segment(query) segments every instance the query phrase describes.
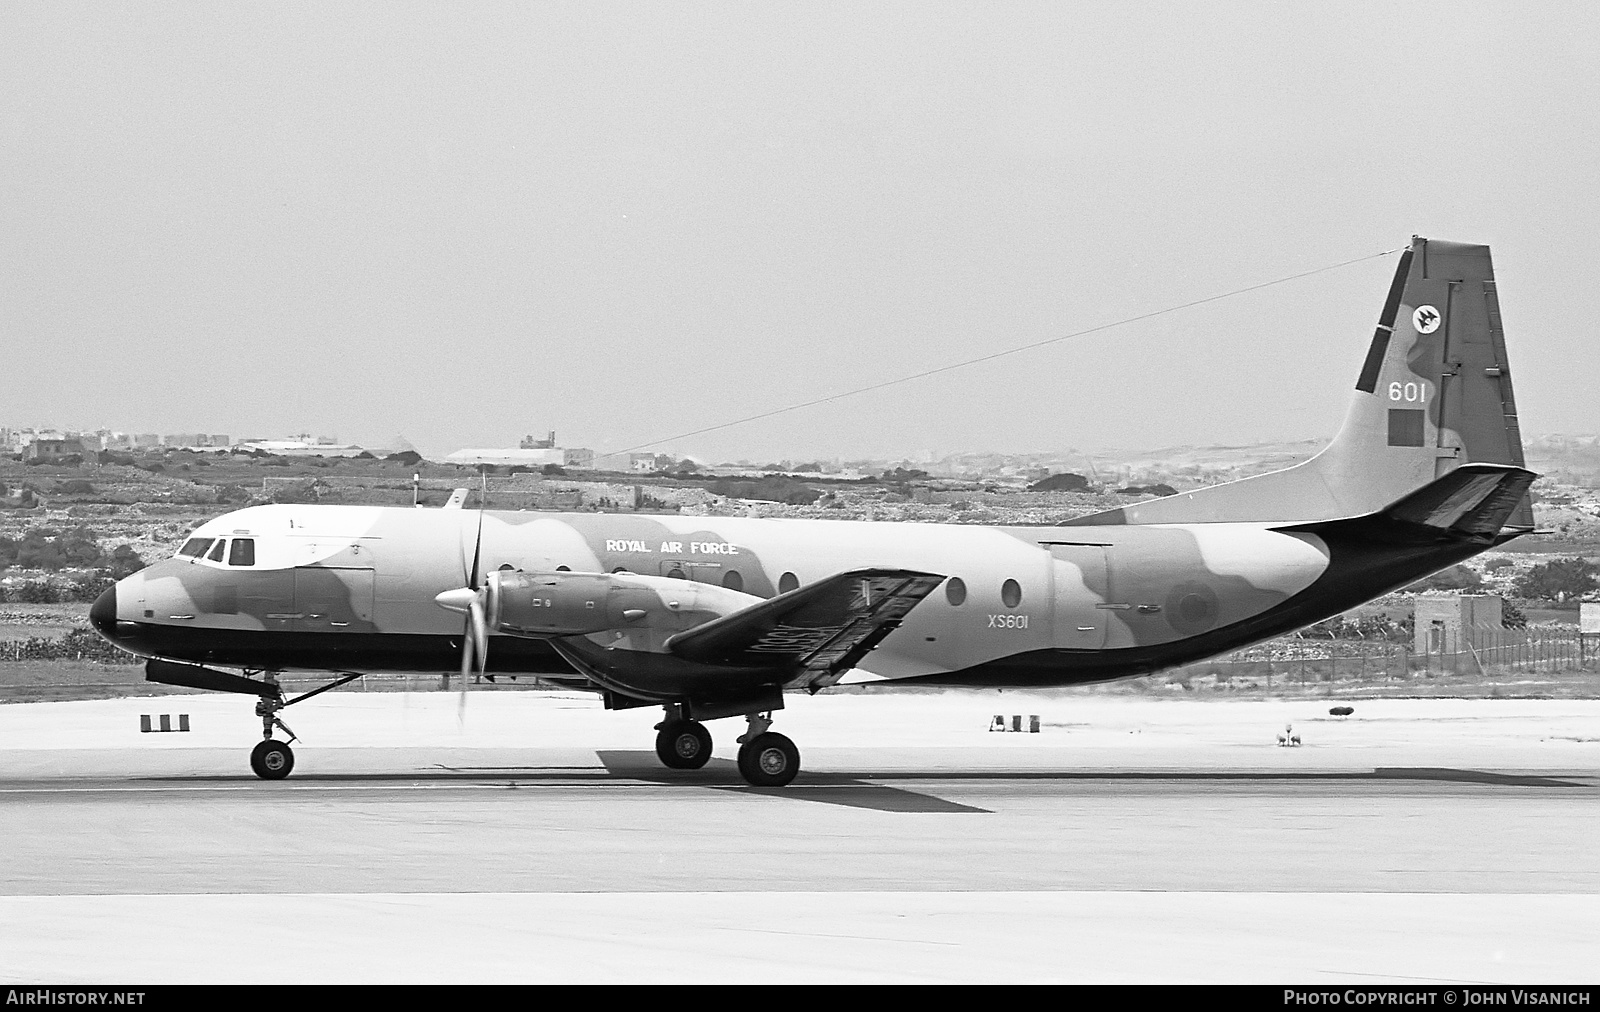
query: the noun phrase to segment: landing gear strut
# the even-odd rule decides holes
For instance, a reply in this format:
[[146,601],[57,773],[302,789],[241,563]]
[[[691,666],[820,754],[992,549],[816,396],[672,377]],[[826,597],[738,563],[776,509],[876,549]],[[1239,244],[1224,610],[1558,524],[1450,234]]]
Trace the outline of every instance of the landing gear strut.
[[772,722],[769,714],[756,713],[747,715],[749,730],[738,739],[741,745],[738,755],[738,767],[741,774],[751,785],[759,787],[780,787],[791,783],[800,770],[800,759],[798,749],[788,737],[768,730]]
[[[262,719],[263,741],[256,746],[251,755],[251,768],[259,778],[274,780],[286,778],[294,767],[294,757],[288,743],[297,740],[297,736],[276,714],[285,707],[312,697],[360,677],[361,673],[345,673],[329,683],[290,699],[285,700],[274,671],[263,672],[264,686],[254,680],[235,679],[255,687],[246,690],[235,687],[230,691],[253,691],[259,695],[254,712]],[[289,742],[275,741],[272,736],[275,729],[283,731]],[[261,688],[269,688],[271,693],[261,692]]]
[[[262,720],[264,740],[252,750],[250,762],[253,772],[260,778],[273,780],[286,778],[294,767],[294,755],[287,742],[276,741],[272,737],[275,728],[282,729],[290,742],[298,739],[292,731],[276,714],[286,705],[280,688],[275,696],[262,696],[256,704],[255,711]],[[265,677],[266,681],[275,687],[277,681],[274,673],[268,672]]]

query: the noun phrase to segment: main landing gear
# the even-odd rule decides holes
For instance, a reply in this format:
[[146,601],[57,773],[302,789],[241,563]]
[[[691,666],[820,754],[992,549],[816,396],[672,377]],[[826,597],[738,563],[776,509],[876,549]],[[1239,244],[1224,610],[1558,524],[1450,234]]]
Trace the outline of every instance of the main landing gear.
[[702,723],[669,714],[667,719],[657,726],[656,751],[663,764],[672,769],[699,769],[709,761],[712,751],[712,736]]
[[751,785],[759,787],[780,787],[789,784],[800,771],[800,759],[798,749],[788,737],[768,730],[773,722],[768,714],[748,714],[749,730],[737,740],[741,743],[737,761],[740,773]]
[[[800,770],[799,750],[788,737],[768,730],[772,724],[770,713],[753,713],[746,716],[749,726],[747,732],[736,740],[740,743],[737,763],[740,774],[754,787],[780,787],[791,783]],[[657,726],[656,751],[663,764],[669,768],[686,770],[702,768],[712,755],[712,737],[703,724],[685,717],[681,708],[674,705],[667,707],[667,717]]]

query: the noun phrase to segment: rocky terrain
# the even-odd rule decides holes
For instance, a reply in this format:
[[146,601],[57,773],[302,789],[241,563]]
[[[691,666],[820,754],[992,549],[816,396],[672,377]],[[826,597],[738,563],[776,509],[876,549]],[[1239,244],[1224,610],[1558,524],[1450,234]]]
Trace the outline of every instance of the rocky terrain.
[[[477,504],[482,479],[490,508],[614,511],[674,511],[689,514],[991,524],[1050,524],[1150,497],[1118,493],[1115,489],[1161,483],[1183,490],[1288,466],[1315,453],[1321,444],[1308,442],[1237,447],[1182,447],[1099,460],[1096,475],[1110,480],[1076,492],[1029,492],[1027,478],[996,476],[966,479],[899,471],[904,480],[849,480],[817,475],[728,479],[712,475],[666,475],[494,473],[483,480],[472,467],[400,460],[266,457],[224,452],[167,451],[117,458],[116,462],[32,465],[0,457],[0,537],[18,538],[36,527],[89,529],[108,550],[126,544],[147,560],[169,554],[198,523],[227,510],[264,502],[312,502],[387,505],[441,505],[454,487],[472,489],[469,505]],[[1534,487],[1540,532],[1477,560],[1479,570],[1503,555],[1600,555],[1600,437],[1543,437],[1529,441],[1529,466],[1545,475]],[[1485,575],[1504,583],[1532,564],[1514,559],[1509,567]]]

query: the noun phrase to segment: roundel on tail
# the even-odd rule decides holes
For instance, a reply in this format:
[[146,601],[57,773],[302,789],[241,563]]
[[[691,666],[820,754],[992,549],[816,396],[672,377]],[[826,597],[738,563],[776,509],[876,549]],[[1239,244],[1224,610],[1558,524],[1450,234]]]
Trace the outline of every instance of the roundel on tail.
[[1419,306],[1413,313],[1412,318],[1413,325],[1418,334],[1426,335],[1435,332],[1442,322],[1442,315],[1433,305]]

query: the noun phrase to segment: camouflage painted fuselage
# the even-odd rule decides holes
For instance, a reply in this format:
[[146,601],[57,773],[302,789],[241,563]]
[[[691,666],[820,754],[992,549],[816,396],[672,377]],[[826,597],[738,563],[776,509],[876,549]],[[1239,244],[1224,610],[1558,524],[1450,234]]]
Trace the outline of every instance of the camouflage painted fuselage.
[[[915,569],[947,577],[859,665],[848,681],[890,679],[977,685],[1059,685],[1134,675],[1230,650],[1320,620],[1482,550],[1483,544],[1379,545],[1252,523],[1000,528],[960,525],[487,511],[482,514],[481,571],[592,574],[632,573],[727,588],[755,602],[849,569],[882,567]],[[435,595],[465,585],[481,523],[479,511],[279,505],[247,508],[207,522],[194,537],[253,540],[251,565],[182,557],[161,561],[126,579],[96,608],[95,625],[116,643],[147,656],[261,670],[451,670],[461,654],[462,618],[438,606]],[[497,633],[488,652],[488,671],[577,675],[544,639]],[[588,633],[586,640],[611,652],[660,650],[661,637],[646,628]]]

